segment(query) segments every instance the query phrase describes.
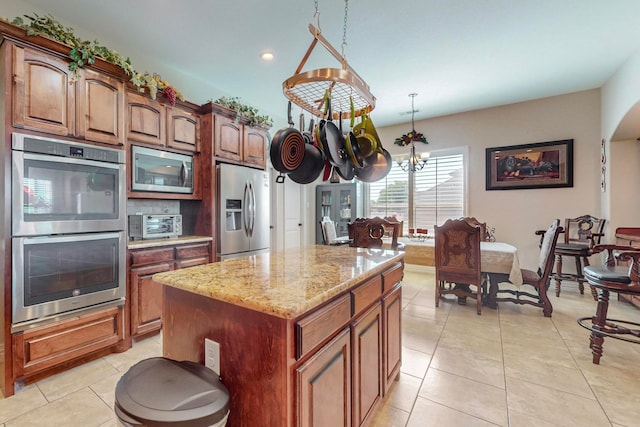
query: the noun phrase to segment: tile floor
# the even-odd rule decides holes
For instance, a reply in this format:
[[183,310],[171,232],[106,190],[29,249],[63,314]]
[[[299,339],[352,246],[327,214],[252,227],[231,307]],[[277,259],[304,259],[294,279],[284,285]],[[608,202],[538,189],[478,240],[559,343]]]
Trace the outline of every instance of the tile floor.
[[[593,314],[595,305],[589,293],[580,296],[574,283],[565,283],[560,299],[551,294],[554,311],[552,319],[544,318],[539,308],[502,303],[499,310],[484,309],[481,317],[475,314],[475,305],[459,306],[452,300],[444,302],[436,309],[434,305],[434,270],[427,268],[416,272],[409,265],[405,275],[403,294],[403,364],[399,380],[384,400],[372,424],[376,427],[475,426],[640,426],[640,370],[633,366],[640,362],[640,346],[606,338],[601,366],[592,364],[587,331],[577,325],[576,318]],[[105,427],[118,425],[112,409],[115,384],[123,373],[138,360],[162,354],[160,337],[153,337],[136,344],[127,352],[108,356],[25,387],[12,397],[0,400],[0,427],[60,426]],[[614,301],[610,309],[611,317],[640,320],[640,311],[627,304]]]

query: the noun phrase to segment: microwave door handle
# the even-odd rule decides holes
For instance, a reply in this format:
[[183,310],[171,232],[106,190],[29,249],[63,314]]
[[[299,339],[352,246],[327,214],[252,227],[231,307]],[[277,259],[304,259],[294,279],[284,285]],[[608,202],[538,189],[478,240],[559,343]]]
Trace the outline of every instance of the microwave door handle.
[[187,165],[187,162],[184,162],[183,160],[181,168],[182,186],[185,187],[187,182],[189,178],[189,173]]

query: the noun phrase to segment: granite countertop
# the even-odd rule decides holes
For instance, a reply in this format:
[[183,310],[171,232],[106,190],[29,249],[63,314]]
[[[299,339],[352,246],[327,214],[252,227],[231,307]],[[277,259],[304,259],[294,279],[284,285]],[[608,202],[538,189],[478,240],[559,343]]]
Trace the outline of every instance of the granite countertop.
[[286,319],[293,319],[371,276],[380,273],[393,263],[403,259],[405,253],[388,250],[355,248],[344,246],[332,246],[319,245],[255,255],[161,273],[152,276],[154,281],[203,296]]
[[202,236],[181,236],[177,238],[161,238],[157,239],[137,240],[132,240],[127,242],[127,249],[138,249],[154,247],[159,247],[179,244],[203,242],[212,241],[212,237]]

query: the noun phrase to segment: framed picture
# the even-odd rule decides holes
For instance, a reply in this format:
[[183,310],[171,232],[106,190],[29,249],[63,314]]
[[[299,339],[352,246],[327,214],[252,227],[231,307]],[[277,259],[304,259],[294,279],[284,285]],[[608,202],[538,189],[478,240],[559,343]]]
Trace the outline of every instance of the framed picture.
[[545,188],[573,187],[573,139],[555,141],[490,148],[486,148],[486,190],[499,190]]

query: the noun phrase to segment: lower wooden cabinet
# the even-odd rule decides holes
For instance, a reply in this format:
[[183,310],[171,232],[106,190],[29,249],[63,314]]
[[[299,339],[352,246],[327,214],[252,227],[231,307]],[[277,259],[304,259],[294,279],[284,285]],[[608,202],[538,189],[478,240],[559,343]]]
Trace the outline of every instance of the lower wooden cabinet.
[[324,426],[347,427],[351,426],[351,355],[350,332],[347,327],[329,343],[320,350],[310,359],[295,370],[295,378],[297,393],[298,411],[298,427],[314,427]]
[[372,417],[383,395],[383,348],[382,335],[383,325],[381,304],[379,302],[351,325],[353,368],[352,396],[353,426],[361,426]]
[[383,316],[383,353],[384,357],[383,364],[383,393],[386,394],[389,390],[394,379],[398,377],[401,366],[401,338],[402,334],[401,327],[401,288],[398,284],[397,287],[384,297],[382,302]]
[[100,350],[115,346],[123,340],[124,330],[124,324],[123,307],[114,307],[92,313],[78,316],[49,325],[38,327],[21,332],[12,335],[14,353],[13,362],[14,378],[18,380],[30,377]]
[[130,303],[130,330],[131,336],[136,337],[161,331],[162,325],[163,290],[161,285],[152,280],[152,276],[157,273],[209,263],[210,262],[211,244],[207,242],[181,245],[172,245],[154,248],[130,250],[130,271],[129,275]]

